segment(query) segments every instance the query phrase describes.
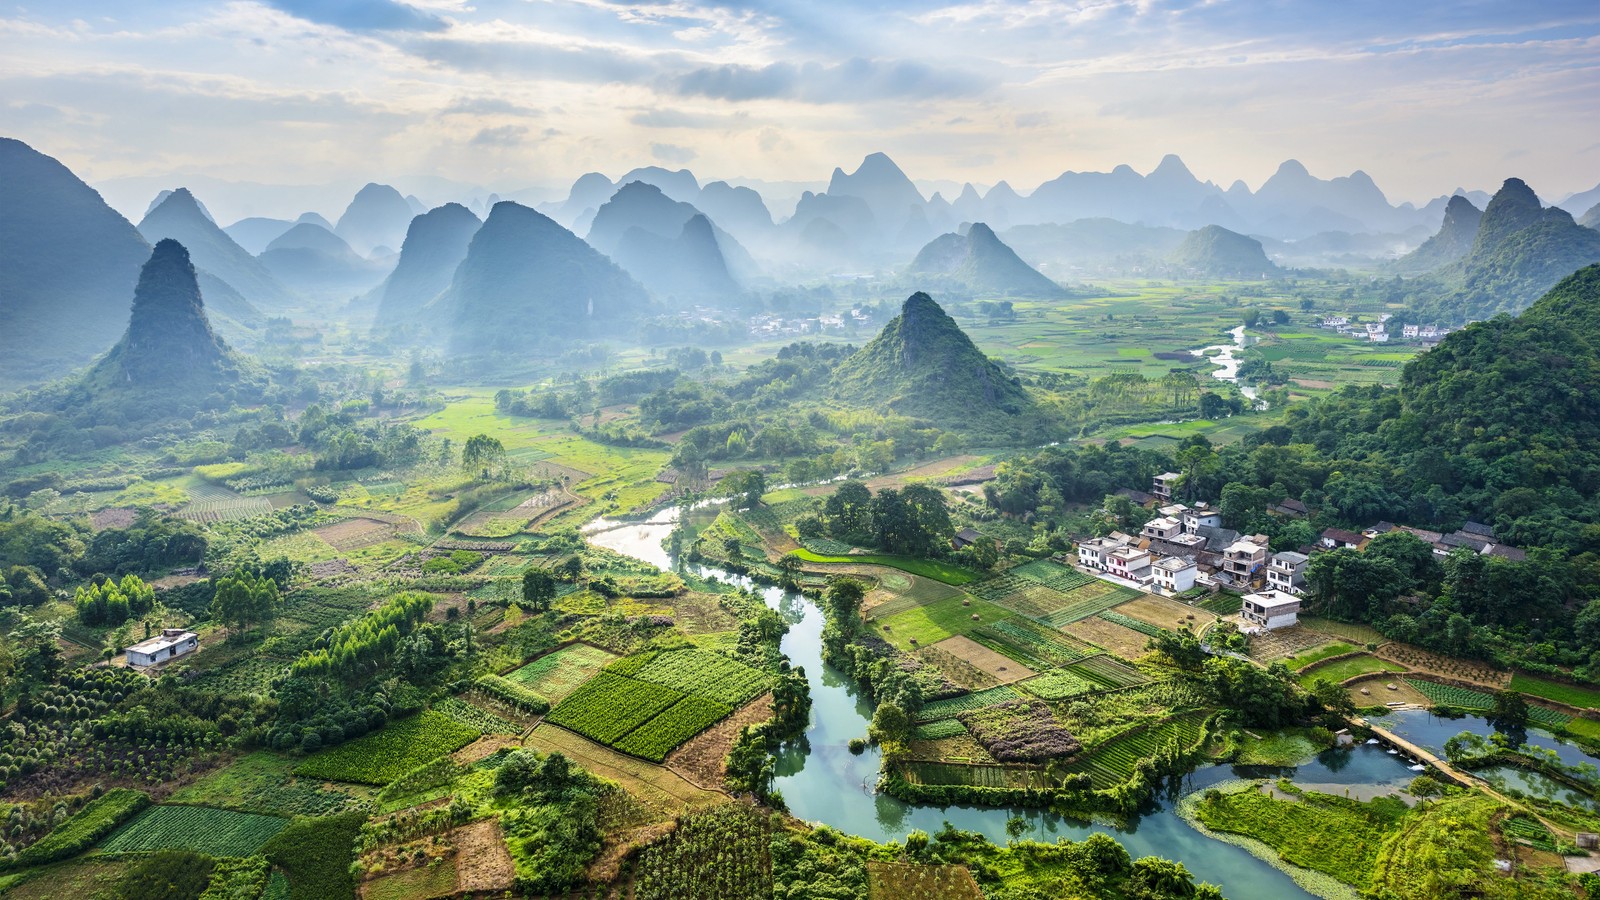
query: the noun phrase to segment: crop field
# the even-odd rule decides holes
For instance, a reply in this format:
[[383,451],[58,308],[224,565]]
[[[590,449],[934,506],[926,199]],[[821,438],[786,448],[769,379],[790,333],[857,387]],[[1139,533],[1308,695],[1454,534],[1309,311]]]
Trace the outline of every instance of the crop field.
[[662,653],[647,660],[635,671],[628,673],[629,677],[670,687],[685,693],[702,697],[728,707],[736,707],[765,691],[769,686],[768,679],[760,672],[719,654],[698,650],[683,650]]
[[1474,661],[1438,655],[1404,643],[1388,642],[1379,647],[1376,655],[1401,664],[1411,670],[1479,684],[1494,690],[1509,688],[1511,675]]
[[285,818],[202,807],[168,805],[152,807],[141,813],[102,843],[99,849],[110,854],[147,852],[166,849],[187,850],[217,857],[240,857],[252,855],[289,823]]
[[246,497],[227,488],[197,479],[187,488],[191,501],[179,510],[178,516],[200,523],[231,521],[273,512],[272,503],[263,497]]
[[1021,690],[1038,698],[1049,701],[1059,701],[1082,695],[1099,691],[1104,689],[1100,683],[1065,670],[1051,670],[1015,685]]
[[1099,648],[1081,642],[1066,634],[1047,628],[1025,618],[1013,617],[971,631],[967,637],[978,643],[1033,669],[1038,670],[1065,665],[1099,653]]
[[[1472,710],[1491,710],[1495,707],[1493,695],[1478,691],[1416,679],[1407,678],[1406,682],[1436,705],[1443,705]],[[1559,712],[1530,704],[1528,708],[1530,722],[1548,727],[1560,728],[1572,721],[1572,717]]]
[[1145,654],[1149,638],[1145,635],[1095,615],[1062,627],[1062,632],[1079,640],[1099,646],[1124,659],[1135,659]]
[[1069,600],[1068,604],[1041,620],[1053,628],[1058,628],[1141,596],[1141,592],[1102,580],[1096,579],[1072,590],[1065,595]]
[[1033,676],[1035,672],[1023,664],[980,643],[967,636],[957,635],[940,642],[928,648],[944,652],[985,673],[1001,683],[1008,683]]
[[1130,778],[1139,763],[1154,756],[1168,741],[1176,739],[1182,747],[1191,747],[1200,740],[1205,712],[1187,714],[1135,732],[1114,738],[1095,748],[1067,767],[1072,774],[1089,774],[1095,789],[1104,789],[1124,783]]
[[918,760],[904,763],[900,771],[911,783],[933,785],[960,785],[995,788],[1053,788],[1042,769],[1031,767],[976,763],[948,762]]
[[616,748],[626,753],[656,762],[662,762],[667,754],[693,737],[728,716],[732,711],[730,707],[705,698],[687,695],[662,713],[653,717],[615,743]]
[[326,815],[344,811],[359,802],[356,797],[342,791],[324,789],[319,780],[296,777],[293,773],[295,761],[263,750],[242,757],[230,765],[212,772],[175,792],[170,799],[172,803],[199,806],[209,806],[285,817]]
[[870,900],[983,900],[984,895],[970,872],[964,865],[920,865],[871,861],[867,865]]
[[538,658],[505,675],[507,679],[525,685],[553,703],[559,703],[613,661],[617,659],[616,655],[588,644],[573,644]]
[[1241,595],[1229,593],[1219,593],[1195,604],[1200,608],[1224,617],[1236,615],[1242,610],[1243,600]]
[[1112,612],[1148,623],[1157,627],[1170,630],[1179,630],[1186,626],[1196,630],[1215,620],[1217,616],[1209,612],[1184,603],[1151,594],[1145,594],[1116,607]]
[[1301,616],[1299,619],[1301,626],[1339,638],[1345,642],[1357,645],[1364,645],[1368,643],[1380,644],[1387,640],[1378,632],[1369,626],[1342,622],[1313,616]]
[[382,543],[395,535],[395,526],[387,522],[365,517],[353,517],[312,530],[314,535],[341,553]]
[[1331,639],[1326,635],[1298,625],[1271,631],[1266,631],[1251,636],[1249,654],[1252,658],[1268,663],[1304,654],[1308,650],[1329,643]]
[[1385,672],[1401,672],[1404,668],[1395,663],[1365,654],[1355,656],[1313,665],[1300,669],[1298,679],[1303,684],[1309,684],[1318,679],[1325,679],[1332,682],[1339,683],[1358,676]]
[[[899,575],[882,578],[879,587],[870,593],[863,610],[872,618],[885,618],[928,604],[961,596],[960,589],[936,580],[913,575]],[[904,580],[906,584],[902,587],[890,585],[890,577]],[[874,602],[874,595],[884,596],[882,600]]]
[[1580,708],[1600,708],[1600,689],[1567,684],[1517,672],[1511,677],[1510,688],[1525,694]]
[[518,734],[523,731],[523,727],[490,712],[456,698],[447,698],[434,704],[434,709],[443,713],[458,722],[485,734]]
[[1335,642],[1321,646],[1284,660],[1285,664],[1292,670],[1299,671],[1329,657],[1354,652],[1357,647],[1344,643]]
[[956,564],[932,560],[877,553],[838,555],[822,555],[803,548],[790,552],[804,562],[826,564],[880,565],[898,569],[952,585],[963,585],[978,579],[978,573]]
[[629,732],[671,707],[686,695],[681,692],[656,684],[639,681],[604,672],[597,675],[555,707],[547,716],[546,721],[568,728],[604,744],[612,746]]
[[931,645],[957,634],[965,634],[986,624],[998,621],[1011,615],[1008,610],[980,599],[966,600],[956,597],[908,610],[877,622],[883,638],[905,650],[921,645]]
[[670,835],[641,851],[631,892],[623,894],[635,900],[724,900],[773,896],[772,825],[760,812],[738,804],[730,804],[686,817]]
[[387,784],[413,768],[461,748],[479,737],[481,733],[475,728],[465,725],[439,711],[425,710],[412,717],[391,722],[379,731],[336,747],[320,751],[306,758],[295,770],[295,774],[330,780],[378,785]]
[[1011,686],[1002,686],[925,704],[914,717],[917,722],[924,723],[954,716],[958,713],[983,707],[1010,700],[1018,699],[1021,695]]
[[1093,576],[1083,573],[1069,566],[1061,564],[1049,559],[1042,559],[1029,562],[1010,570],[1007,574],[1034,581],[1060,592],[1066,592],[1096,580]]
[[1066,667],[1066,671],[1078,676],[1097,683],[1108,689],[1114,689],[1148,683],[1151,679],[1139,670],[1111,657],[1102,655],[1090,658]]
[[289,661],[265,655],[252,655],[220,668],[207,670],[199,676],[198,683],[209,689],[222,691],[232,695],[259,694],[264,696],[268,693],[273,679],[287,672]]
[[953,717],[938,720],[916,726],[914,735],[917,740],[938,740],[959,737],[968,734],[966,727],[959,719]]
[[1166,630],[1160,627],[1130,616],[1125,615],[1108,609],[1097,614],[1099,618],[1134,631],[1146,636],[1153,637],[1160,635]]

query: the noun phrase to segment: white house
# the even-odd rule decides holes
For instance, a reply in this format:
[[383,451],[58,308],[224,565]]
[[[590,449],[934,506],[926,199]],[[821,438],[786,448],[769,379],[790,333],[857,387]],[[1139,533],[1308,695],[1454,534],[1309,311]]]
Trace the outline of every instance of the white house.
[[1226,573],[1237,583],[1248,583],[1257,571],[1265,565],[1267,558],[1267,547],[1250,540],[1238,540],[1223,551],[1222,570]]
[[194,652],[198,649],[198,635],[193,632],[175,628],[162,630],[162,634],[126,648],[126,659],[130,666],[152,666]]
[[1198,569],[1194,561],[1180,557],[1166,557],[1155,563],[1151,568],[1154,583],[1158,591],[1168,594],[1177,594],[1190,589],[1194,586]]
[[1151,493],[1162,501],[1170,501],[1172,497],[1172,491],[1182,479],[1181,473],[1168,472],[1155,476]]
[[1169,540],[1183,533],[1183,523],[1178,519],[1167,515],[1147,522],[1142,528],[1142,536],[1154,540]]
[[1112,575],[1136,581],[1144,581],[1150,577],[1151,557],[1149,551],[1131,547],[1123,547],[1110,551],[1105,558],[1105,570]]
[[1108,538],[1095,538],[1079,543],[1078,548],[1078,554],[1079,564],[1085,567],[1101,571],[1106,569],[1106,557],[1110,552],[1127,547],[1126,542]]
[[1183,512],[1183,530],[1189,534],[1197,534],[1200,527],[1222,527],[1222,518],[1221,513],[1213,509],[1197,508]]
[[1308,556],[1297,552],[1288,551],[1275,554],[1271,557],[1266,570],[1268,587],[1280,591],[1295,594],[1299,594],[1304,581],[1304,572],[1309,560]]
[[1297,625],[1297,615],[1301,606],[1300,599],[1278,590],[1268,590],[1261,592],[1244,595],[1241,616],[1247,622],[1272,630]]

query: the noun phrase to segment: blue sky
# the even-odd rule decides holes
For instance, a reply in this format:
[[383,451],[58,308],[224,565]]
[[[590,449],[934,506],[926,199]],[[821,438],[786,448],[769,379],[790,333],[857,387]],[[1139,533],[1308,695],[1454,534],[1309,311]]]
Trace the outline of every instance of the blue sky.
[[1122,162],[1146,172],[1167,152],[1178,153],[1201,178],[1258,185],[1286,158],[1298,158],[1320,177],[1367,170],[1393,200],[1421,201],[1460,186],[1491,189],[1516,174],[1551,201],[1600,181],[1600,2],[1283,2],[1064,0],[940,2],[505,0],[261,0],[150,2],[0,2],[0,134],[22,138],[95,181],[148,175],[305,184],[429,174],[500,189],[567,182],[587,170],[617,175],[638,164],[688,166],[701,176],[824,181],[835,164],[851,168],[868,152],[886,150],[915,178],[1010,183],[1025,191],[1065,170],[1106,170]]

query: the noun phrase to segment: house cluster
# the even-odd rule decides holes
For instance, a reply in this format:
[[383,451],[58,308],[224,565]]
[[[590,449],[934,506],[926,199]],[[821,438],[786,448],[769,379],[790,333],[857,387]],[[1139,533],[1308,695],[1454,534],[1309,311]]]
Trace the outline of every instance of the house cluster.
[[749,318],[749,335],[756,337],[793,336],[848,332],[849,327],[859,328],[872,325],[872,316],[861,308],[854,308],[847,312],[814,316],[787,317],[774,314],[760,314]]
[[[1435,555],[1443,557],[1458,549],[1465,549],[1480,555],[1500,557],[1511,561],[1520,562],[1526,559],[1526,552],[1503,542],[1496,536],[1492,527],[1475,521],[1469,521],[1455,532],[1445,533],[1381,522],[1366,529],[1359,535],[1333,529],[1324,532],[1321,544],[1330,549],[1339,546],[1360,550],[1374,537],[1392,531],[1402,531],[1412,534],[1431,546]],[[1330,543],[1329,532],[1339,531],[1334,543]]]
[[1451,329],[1433,325],[1403,325],[1402,330],[1402,338],[1406,340],[1417,340],[1426,343],[1437,343],[1450,333]]

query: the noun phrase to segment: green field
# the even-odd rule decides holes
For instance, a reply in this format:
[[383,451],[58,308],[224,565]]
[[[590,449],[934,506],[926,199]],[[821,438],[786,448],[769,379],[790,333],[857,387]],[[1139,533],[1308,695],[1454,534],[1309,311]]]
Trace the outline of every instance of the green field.
[[338,781],[377,785],[386,784],[415,767],[458,749],[479,737],[481,733],[475,728],[463,724],[440,712],[426,709],[416,715],[390,723],[377,732],[310,756],[295,769],[295,774]]
[[986,624],[992,624],[1011,615],[1010,611],[981,599],[971,599],[966,606],[960,596],[947,599],[905,611],[877,622],[876,630],[883,638],[901,649],[910,649],[915,646],[927,646],[954,635],[965,634]]
[[100,849],[107,853],[136,853],[170,849],[186,850],[218,857],[240,857],[252,855],[289,823],[285,818],[202,807],[167,805],[148,808],[100,844]]
[[259,751],[240,758],[228,766],[214,771],[175,792],[169,800],[178,804],[212,806],[235,810],[281,816],[324,815],[340,811],[359,801],[352,794],[323,788],[319,781],[294,776],[295,761],[269,752]]
[[1363,654],[1307,668],[1300,668],[1298,679],[1302,684],[1310,684],[1319,678],[1338,683],[1362,675],[1385,672],[1397,672],[1404,671],[1404,666],[1369,655]]
[[1201,737],[1201,728],[1205,714],[1201,712],[1188,714],[1110,740],[1092,749],[1067,767],[1072,774],[1089,774],[1096,789],[1104,789],[1124,783],[1131,777],[1138,764],[1152,756],[1174,738],[1183,747],[1193,746]]
[[1380,798],[1363,804],[1343,797],[1309,792],[1285,799],[1267,796],[1253,783],[1217,796],[1209,793],[1192,808],[1203,825],[1216,831],[1242,834],[1264,842],[1289,863],[1326,874],[1346,884],[1364,888],[1370,881],[1380,848],[1399,827],[1408,807],[1397,798]]
[[963,585],[979,578],[978,573],[953,563],[887,554],[876,553],[841,555],[828,555],[818,554],[804,548],[800,548],[790,553],[805,562],[827,564],[882,565],[930,578],[952,585]]
[[617,658],[615,654],[587,644],[573,644],[537,659],[505,675],[507,679],[525,685],[553,703],[558,703]]
[[1600,708],[1600,689],[1567,684],[1521,673],[1515,673],[1509,686],[1512,690],[1571,706],[1582,708]]
[[1336,642],[1318,647],[1288,658],[1283,661],[1290,669],[1297,671],[1329,657],[1354,652],[1357,648],[1348,644]]
[[958,713],[1017,699],[1021,696],[1016,690],[1008,686],[1001,686],[948,699],[931,702],[924,705],[914,718],[919,722],[930,722],[954,716]]

